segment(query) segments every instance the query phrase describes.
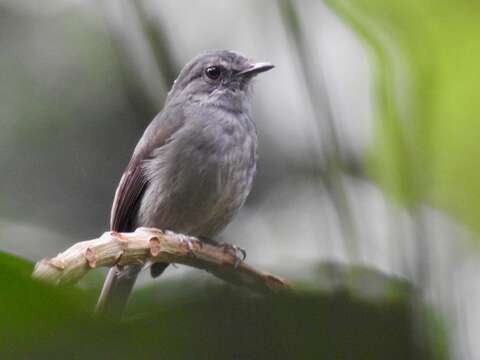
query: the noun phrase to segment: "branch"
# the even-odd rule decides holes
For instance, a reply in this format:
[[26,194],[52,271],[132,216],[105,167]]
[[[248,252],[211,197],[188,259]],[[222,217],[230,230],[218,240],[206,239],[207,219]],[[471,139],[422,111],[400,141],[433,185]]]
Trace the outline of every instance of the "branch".
[[44,259],[37,262],[32,277],[58,285],[77,282],[81,278],[90,270],[97,267],[143,263],[147,261],[158,262],[177,263],[205,270],[230,283],[248,288],[254,292],[271,293],[289,289],[290,285],[284,280],[271,274],[260,272],[242,261],[238,262],[236,256],[222,246],[203,243],[195,238],[151,228],[138,228],[134,233],[105,232],[100,238],[79,242],[51,259]]

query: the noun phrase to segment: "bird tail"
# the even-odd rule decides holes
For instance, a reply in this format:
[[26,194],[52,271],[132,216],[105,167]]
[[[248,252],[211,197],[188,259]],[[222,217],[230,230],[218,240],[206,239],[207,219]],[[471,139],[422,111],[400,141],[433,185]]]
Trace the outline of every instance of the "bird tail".
[[100,315],[105,315],[119,319],[120,319],[127,304],[129,296],[132,290],[137,277],[142,268],[142,265],[130,265],[122,267],[115,266],[110,269],[106,278],[96,306],[95,312]]

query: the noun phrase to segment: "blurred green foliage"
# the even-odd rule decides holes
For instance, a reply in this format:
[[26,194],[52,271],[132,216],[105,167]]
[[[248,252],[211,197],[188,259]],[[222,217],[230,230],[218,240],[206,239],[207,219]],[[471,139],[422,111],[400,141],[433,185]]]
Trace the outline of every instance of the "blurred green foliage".
[[388,192],[404,203],[412,205],[424,200],[448,210],[468,225],[480,231],[480,170],[478,166],[480,155],[480,104],[477,97],[480,92],[480,48],[477,43],[480,36],[480,2],[467,0],[452,1],[446,0],[399,1],[393,0],[352,0],[335,1],[327,0],[328,5],[346,20],[373,51],[376,75],[376,94],[378,106],[378,118],[375,144],[371,152],[371,170],[376,178]]
[[[55,288],[32,280],[29,275],[32,267],[28,262],[3,253],[0,256],[0,319],[0,358],[5,359],[128,359],[139,358],[194,359],[424,359],[430,358],[418,348],[412,337],[409,295],[374,301],[358,297],[340,286],[334,291],[303,291],[296,294],[268,298],[252,296],[226,286],[212,286],[200,289],[194,286],[178,287],[178,282],[144,289],[134,294],[134,299],[128,320],[118,323],[108,319],[95,318],[91,312],[94,301],[93,293],[76,288]],[[392,284],[397,283],[405,294],[405,284],[392,279]],[[376,277],[369,276],[369,282]]]

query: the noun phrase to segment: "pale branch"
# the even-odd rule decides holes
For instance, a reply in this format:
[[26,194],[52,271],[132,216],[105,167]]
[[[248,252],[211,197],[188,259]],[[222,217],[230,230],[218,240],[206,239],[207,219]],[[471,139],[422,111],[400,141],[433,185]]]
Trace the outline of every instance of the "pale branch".
[[52,259],[44,259],[36,263],[32,277],[58,285],[77,282],[81,278],[90,270],[97,267],[110,267],[116,265],[122,266],[128,264],[152,262],[162,262],[182,264],[207,271],[227,282],[248,288],[254,292],[267,293],[273,293],[288,289],[290,285],[284,280],[274,275],[259,271],[239,260],[232,251],[226,250],[225,246],[208,244],[202,242],[195,238],[167,231],[167,232],[152,228],[140,228],[132,233],[105,232],[100,238],[86,241],[78,242]]

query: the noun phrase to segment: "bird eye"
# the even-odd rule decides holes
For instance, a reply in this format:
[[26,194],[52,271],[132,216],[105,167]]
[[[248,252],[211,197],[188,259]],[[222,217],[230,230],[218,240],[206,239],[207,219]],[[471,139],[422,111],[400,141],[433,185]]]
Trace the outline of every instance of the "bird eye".
[[205,69],[205,73],[207,76],[209,78],[213,80],[217,80],[220,76],[222,72],[222,67],[218,66],[210,66]]

